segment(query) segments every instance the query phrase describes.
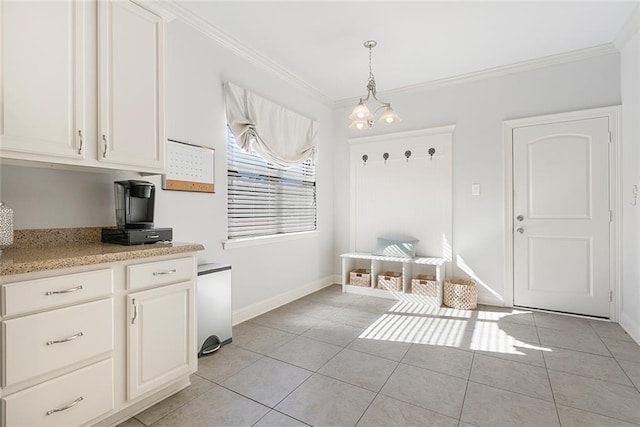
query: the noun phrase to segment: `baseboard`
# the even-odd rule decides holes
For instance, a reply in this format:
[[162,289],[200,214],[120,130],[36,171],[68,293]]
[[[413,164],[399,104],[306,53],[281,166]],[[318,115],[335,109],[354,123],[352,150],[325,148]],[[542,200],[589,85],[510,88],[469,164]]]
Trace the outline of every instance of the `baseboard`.
[[250,319],[274,309],[336,283],[340,282],[340,275],[331,275],[314,282],[309,283],[289,291],[237,310],[234,310],[232,314],[232,324],[236,325]]
[[489,294],[479,294],[478,297],[478,304],[496,306],[501,307],[505,306],[504,301],[501,299],[493,295]]
[[629,317],[626,313],[622,312],[620,316],[620,324],[631,337],[640,345],[640,324],[635,321]]

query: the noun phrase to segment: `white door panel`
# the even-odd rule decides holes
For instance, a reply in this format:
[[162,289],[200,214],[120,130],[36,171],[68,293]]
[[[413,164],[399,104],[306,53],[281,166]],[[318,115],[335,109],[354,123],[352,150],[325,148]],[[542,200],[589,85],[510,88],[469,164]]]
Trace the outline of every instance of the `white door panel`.
[[84,90],[85,78],[83,49],[84,45],[84,2],[55,2],[3,1],[0,6],[0,148],[15,154],[3,155],[12,158],[18,153],[38,154],[77,159],[84,158],[80,135],[84,128]]
[[523,306],[598,316],[609,317],[610,262],[609,245],[609,126],[607,117],[516,128],[513,130],[514,246],[514,304]]
[[559,134],[544,137],[536,141],[529,142],[527,147],[528,151],[527,155],[529,163],[527,189],[529,193],[528,217],[532,219],[551,219],[555,218],[572,219],[587,219],[591,217],[591,183],[592,179],[590,147],[592,142],[587,135],[565,135]]

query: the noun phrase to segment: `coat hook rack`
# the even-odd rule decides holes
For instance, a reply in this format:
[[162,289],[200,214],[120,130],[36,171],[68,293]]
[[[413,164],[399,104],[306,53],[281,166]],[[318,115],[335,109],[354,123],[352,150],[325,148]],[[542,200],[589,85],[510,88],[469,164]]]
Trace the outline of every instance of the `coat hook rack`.
[[364,154],[362,157],[364,167],[365,165],[366,167],[366,163],[368,159],[369,158],[367,154]]
[[428,153],[430,156],[430,160],[434,159],[433,158],[433,156],[436,152],[435,148],[431,147],[433,148],[429,148]]
[[406,158],[407,163],[408,162],[410,157],[411,157],[412,153],[410,150],[406,150],[404,154]]
[[383,155],[384,162],[386,165],[386,161],[389,159],[389,153],[385,152]]

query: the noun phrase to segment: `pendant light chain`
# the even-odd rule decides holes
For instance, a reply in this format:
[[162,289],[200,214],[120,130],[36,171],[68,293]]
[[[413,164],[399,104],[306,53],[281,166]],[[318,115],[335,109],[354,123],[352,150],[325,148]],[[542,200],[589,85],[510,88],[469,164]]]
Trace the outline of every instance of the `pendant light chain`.
[[372,80],[376,81],[372,71],[372,46],[369,46],[369,78],[370,82]]

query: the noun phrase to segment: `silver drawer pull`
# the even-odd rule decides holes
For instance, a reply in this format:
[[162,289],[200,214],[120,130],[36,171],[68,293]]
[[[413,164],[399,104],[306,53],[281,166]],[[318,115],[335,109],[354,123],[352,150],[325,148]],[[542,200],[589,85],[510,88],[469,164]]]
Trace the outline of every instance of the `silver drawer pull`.
[[161,237],[157,234],[150,234],[145,236],[147,239],[157,238]]
[[83,332],[80,332],[76,334],[69,337],[58,340],[53,340],[45,342],[47,346],[55,344],[68,342],[76,339],[83,336]]
[[177,269],[170,269],[172,270],[167,270],[163,271],[153,272],[153,274],[154,276],[159,275],[165,275],[172,274],[177,272]]
[[64,290],[54,291],[48,291],[44,294],[48,296],[59,294],[64,294],[73,292],[78,291],[83,289],[83,287],[84,286],[80,285],[79,286],[72,288]]
[[46,414],[48,416],[58,412],[61,412],[67,410],[71,408],[79,403],[84,400],[83,396],[81,396],[75,400],[71,403],[61,408],[58,408],[47,411]]

